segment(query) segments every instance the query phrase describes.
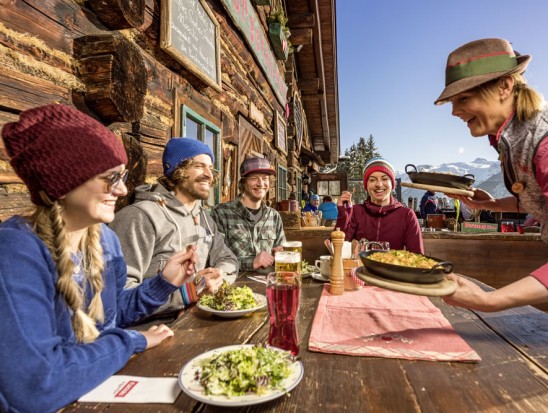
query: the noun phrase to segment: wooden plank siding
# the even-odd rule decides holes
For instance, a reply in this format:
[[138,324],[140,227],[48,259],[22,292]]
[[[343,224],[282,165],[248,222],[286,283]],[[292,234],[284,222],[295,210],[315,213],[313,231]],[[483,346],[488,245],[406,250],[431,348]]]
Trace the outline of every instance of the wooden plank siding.
[[[190,70],[160,47],[160,0],[145,0],[144,23],[139,27],[115,31],[106,25],[112,24],[112,16],[100,15],[100,8],[89,8],[88,2],[71,0],[19,0],[3,3],[0,19],[0,130],[7,121],[15,121],[21,111],[37,106],[57,102],[73,105],[101,121],[122,138],[129,152],[141,153],[146,175],[136,172],[129,177],[130,189],[145,181],[151,182],[162,173],[161,156],[164,145],[176,132],[176,106],[185,105],[205,119],[220,127],[224,144],[235,145],[240,159],[251,148],[267,155],[272,162],[289,168],[288,193],[296,189],[296,177],[307,171],[307,165],[299,165],[300,149],[292,145],[287,155],[273,147],[275,112],[286,115],[286,108],[281,106],[247,43],[220,1],[205,0],[220,26],[220,59],[222,82],[222,92],[209,86]],[[85,62],[75,55],[75,40],[96,35],[122,36],[126,43],[137,47],[146,71],[146,93],[140,117],[136,120],[129,117],[109,121],[109,116],[102,112],[107,106],[115,119],[113,106],[103,104],[96,108],[86,104],[86,94],[102,92],[87,84],[93,80],[94,66],[82,66]],[[295,55],[291,54],[287,62],[277,61],[278,68],[289,87],[288,101],[301,94],[296,78],[305,77],[309,66],[317,79],[316,62],[322,49],[317,24],[311,38],[312,44],[305,45],[300,52],[299,65],[294,64]],[[8,195],[0,197],[0,221],[30,208],[25,186],[13,186],[13,172],[9,166],[9,158],[0,142],[0,183]],[[305,128],[318,128],[321,108],[317,103],[303,104]],[[243,118],[259,130],[261,143],[250,141],[240,142],[239,120]],[[270,6],[255,6],[263,28],[267,30],[266,20],[272,10]],[[318,129],[316,133],[306,129],[302,146],[314,151],[312,137],[324,133]],[[96,60],[115,73],[118,62],[108,65],[109,59],[101,57]],[[288,133],[295,134],[292,112],[286,121]],[[231,176],[231,189],[225,193],[236,194],[237,176]],[[262,114],[260,124],[251,114],[251,104]],[[338,126],[335,144],[330,147],[338,157]],[[270,191],[271,203],[276,204],[276,191]],[[323,7],[334,9],[334,1],[330,0]],[[308,25],[311,17],[295,20]],[[335,26],[325,37],[334,39]],[[109,80],[109,72],[103,72],[103,81]],[[129,148],[138,144],[143,152]],[[83,69],[88,69],[87,78],[82,77]],[[304,13],[310,9],[301,1]],[[126,113],[140,113],[136,107]],[[330,66],[337,65],[332,54]],[[338,100],[334,104],[338,114]],[[289,17],[294,10],[287,9]],[[325,15],[334,15],[333,9]],[[328,26],[335,22],[328,19]],[[233,152],[222,150],[225,155]]]

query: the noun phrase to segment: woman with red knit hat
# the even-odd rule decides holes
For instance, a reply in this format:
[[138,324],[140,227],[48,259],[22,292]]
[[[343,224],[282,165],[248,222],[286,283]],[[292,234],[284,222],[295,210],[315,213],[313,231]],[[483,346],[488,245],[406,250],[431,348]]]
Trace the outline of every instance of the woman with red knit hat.
[[134,289],[125,289],[126,266],[117,237],[105,224],[113,221],[116,199],[127,194],[125,183],[127,157],[122,143],[111,131],[97,121],[75,109],[64,105],[48,105],[22,112],[19,121],[5,124],[2,131],[3,140],[13,168],[27,186],[35,209],[29,216],[15,216],[0,224],[0,315],[4,328],[0,338],[0,411],[47,412],[55,411],[74,401],[101,383],[124,366],[132,355],[157,345],[173,333],[166,325],[153,326],[147,332],[124,329],[162,305],[173,291],[192,278],[197,258],[193,248],[173,255],[157,277]]
[[367,162],[364,168],[364,188],[369,196],[363,204],[352,205],[352,194],[345,190],[338,199],[338,217],[336,225],[344,232],[346,241],[365,239],[369,241],[378,241],[389,242],[390,248],[400,250],[406,249],[412,252],[420,253],[424,252],[421,230],[414,211],[400,203],[391,195],[395,185],[395,176],[394,169],[391,164],[382,158],[374,158]]

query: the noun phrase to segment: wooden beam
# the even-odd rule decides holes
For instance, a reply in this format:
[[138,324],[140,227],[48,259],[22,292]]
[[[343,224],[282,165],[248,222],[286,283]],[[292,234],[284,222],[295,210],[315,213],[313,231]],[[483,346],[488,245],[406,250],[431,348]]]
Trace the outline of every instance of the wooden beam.
[[[312,94],[308,95],[306,94],[302,94],[301,99],[304,102],[319,102],[323,97],[323,95],[318,93],[319,94]],[[317,116],[319,120],[319,116],[317,114]]]
[[294,30],[292,29],[311,28],[315,26],[315,17],[313,13],[304,13],[302,14],[290,15],[288,18],[288,26],[292,32]]
[[319,78],[310,78],[308,79],[299,79],[298,84],[300,90],[306,95],[311,95],[318,94],[320,82]]
[[310,27],[305,29],[291,29],[291,35],[290,40],[293,45],[313,45],[313,31]]

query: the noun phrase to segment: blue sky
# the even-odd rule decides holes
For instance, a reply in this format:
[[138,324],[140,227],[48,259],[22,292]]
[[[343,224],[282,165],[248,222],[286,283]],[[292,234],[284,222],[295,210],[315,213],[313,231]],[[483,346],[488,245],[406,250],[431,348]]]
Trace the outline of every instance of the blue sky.
[[341,154],[362,136],[366,138],[372,135],[381,154],[399,171],[403,171],[406,163],[435,165],[447,162],[470,162],[479,157],[495,161],[498,154],[488,145],[486,137],[473,138],[462,121],[451,115],[451,105],[434,106],[433,102],[443,90],[445,63],[449,53],[466,42],[487,37],[507,38],[521,54],[531,54],[533,58],[525,75],[530,85],[548,98],[548,0],[343,0],[336,2]]

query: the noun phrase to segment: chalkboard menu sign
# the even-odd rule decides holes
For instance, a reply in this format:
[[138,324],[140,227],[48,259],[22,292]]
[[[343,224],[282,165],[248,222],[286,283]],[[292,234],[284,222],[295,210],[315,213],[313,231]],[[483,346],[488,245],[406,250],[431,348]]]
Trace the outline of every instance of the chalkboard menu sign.
[[161,30],[160,37],[161,47],[183,64],[199,77],[211,86],[221,91],[220,54],[219,25],[205,0],[162,0],[161,9]]

